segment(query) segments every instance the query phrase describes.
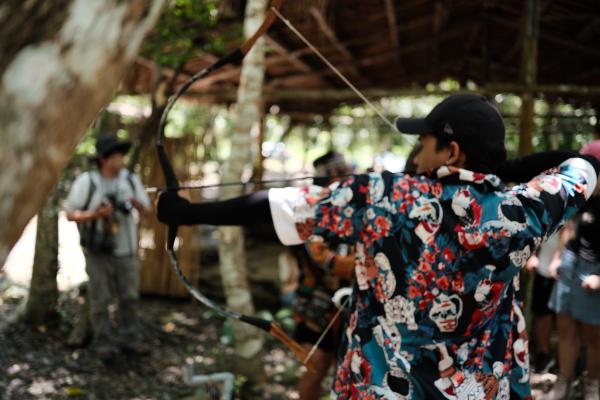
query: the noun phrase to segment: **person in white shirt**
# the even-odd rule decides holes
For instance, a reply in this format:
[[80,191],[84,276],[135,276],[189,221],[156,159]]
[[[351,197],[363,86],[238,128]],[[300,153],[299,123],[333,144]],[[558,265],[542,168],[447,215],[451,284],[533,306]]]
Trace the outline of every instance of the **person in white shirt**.
[[[77,222],[86,261],[86,270],[89,276],[89,296],[94,348],[98,357],[104,360],[112,359],[121,349],[136,353],[146,353],[148,349],[141,336],[136,315],[136,305],[139,295],[139,278],[137,224],[139,217],[149,215],[151,207],[150,201],[138,176],[124,168],[124,158],[130,147],[130,142],[121,141],[114,135],[99,137],[96,144],[98,169],[82,173],[73,183],[66,201],[65,208],[68,220]],[[108,308],[113,299],[113,289],[118,300],[120,323],[119,335],[112,334]]]

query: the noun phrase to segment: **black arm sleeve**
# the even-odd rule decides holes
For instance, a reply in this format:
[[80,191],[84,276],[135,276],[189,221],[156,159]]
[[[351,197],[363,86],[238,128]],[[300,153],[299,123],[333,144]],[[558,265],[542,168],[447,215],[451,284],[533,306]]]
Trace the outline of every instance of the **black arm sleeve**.
[[196,224],[251,226],[257,224],[272,223],[272,219],[268,197],[268,189],[223,201],[199,203],[191,203],[174,192],[164,192],[159,198],[157,208],[157,218],[163,223],[170,225],[198,225]]
[[518,183],[527,182],[548,169],[559,166],[563,162],[570,158],[579,157],[583,158],[590,162],[598,175],[599,169],[599,162],[595,157],[588,155],[581,155],[576,152],[555,150],[537,153],[511,160],[507,160],[498,168],[497,173],[498,177],[505,182],[511,182]]

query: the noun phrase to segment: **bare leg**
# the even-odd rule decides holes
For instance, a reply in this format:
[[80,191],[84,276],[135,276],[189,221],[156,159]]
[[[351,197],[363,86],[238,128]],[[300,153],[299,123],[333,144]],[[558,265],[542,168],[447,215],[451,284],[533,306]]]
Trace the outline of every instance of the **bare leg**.
[[[317,348],[312,357],[313,364],[315,365],[315,371],[313,372],[307,370],[301,378],[298,387],[300,398],[300,400],[319,400],[322,394],[321,384],[335,358],[335,353],[329,353]],[[304,347],[309,351],[313,344],[304,344]]]
[[550,339],[552,331],[552,320],[553,314],[546,314],[546,315],[535,316],[535,325],[534,329],[535,333],[535,341],[536,351],[541,353],[548,354],[550,353]]
[[559,355],[560,369],[559,374],[563,377],[568,379],[572,378],[576,361],[579,354],[581,344],[578,329],[578,323],[567,314],[559,313],[557,316],[557,321],[559,337]]
[[596,379],[600,378],[600,326],[597,326],[581,323],[581,331],[583,342],[586,344],[587,350],[586,364],[588,375],[592,379]]

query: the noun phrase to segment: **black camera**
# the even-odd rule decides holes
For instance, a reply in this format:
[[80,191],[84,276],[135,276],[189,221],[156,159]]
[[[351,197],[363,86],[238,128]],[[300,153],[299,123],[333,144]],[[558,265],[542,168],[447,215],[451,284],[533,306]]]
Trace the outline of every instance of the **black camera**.
[[133,207],[130,201],[128,200],[119,199],[115,194],[107,194],[105,197],[107,201],[103,201],[103,204],[108,203],[112,205],[114,209],[123,213],[124,214],[129,214]]

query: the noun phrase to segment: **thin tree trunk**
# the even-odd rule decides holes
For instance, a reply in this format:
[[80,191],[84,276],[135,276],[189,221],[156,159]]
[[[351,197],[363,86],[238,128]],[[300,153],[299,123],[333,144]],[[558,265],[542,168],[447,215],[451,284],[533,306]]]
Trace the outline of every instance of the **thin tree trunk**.
[[56,307],[58,296],[57,276],[58,268],[58,226],[60,202],[62,190],[58,185],[53,190],[48,200],[38,216],[34,260],[29,295],[25,315],[25,320],[35,325],[44,324],[52,320],[56,313]]
[[[241,80],[238,92],[237,117],[230,156],[224,167],[223,181],[235,181],[240,179],[245,168],[252,165],[251,155],[252,141],[251,131],[260,120],[260,106],[264,76],[264,42],[260,38],[244,61],[241,73]],[[228,307],[246,314],[253,314],[254,310],[246,270],[243,229],[236,227],[222,227],[220,231],[220,244],[219,248],[220,270]],[[236,354],[238,357],[237,370],[255,381],[259,381],[263,372],[261,368],[256,368],[256,357],[260,353],[264,339],[257,329],[244,324],[235,324],[234,330]],[[244,28],[246,38],[255,31],[264,18],[267,0],[249,0],[246,6]],[[230,188],[222,191],[222,197],[229,197],[241,194],[240,188]]]
[[146,34],[155,24],[164,0],[97,0],[92,2],[85,0],[33,0],[0,2],[0,136],[2,143],[0,150],[0,220],[4,222],[0,226],[0,264],[4,263],[10,249],[18,239],[27,223],[40,209],[87,128],[110,98],[124,73],[135,57]]
[[151,96],[151,114],[147,119],[141,122],[136,136],[132,153],[129,160],[128,167],[129,171],[135,171],[141,156],[145,151],[149,149],[152,143],[152,139],[156,136],[162,115],[166,107],[168,99],[168,93],[172,92],[177,80],[181,73],[185,64],[183,61],[176,69],[167,83],[162,73],[162,67],[155,65],[155,71],[156,79]]

